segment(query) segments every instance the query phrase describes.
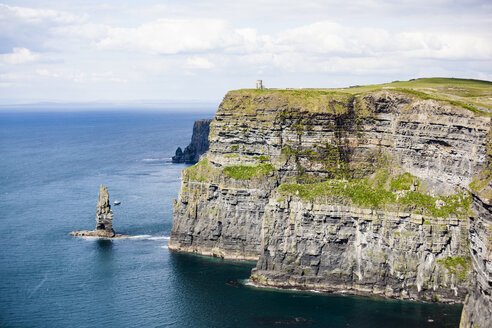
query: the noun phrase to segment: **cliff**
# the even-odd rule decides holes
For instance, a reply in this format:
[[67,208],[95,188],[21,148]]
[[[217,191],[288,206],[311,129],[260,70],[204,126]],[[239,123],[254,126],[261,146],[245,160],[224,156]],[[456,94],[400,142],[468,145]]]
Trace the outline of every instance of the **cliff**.
[[490,327],[492,320],[492,129],[488,136],[487,151],[487,160],[486,164],[480,173],[470,185],[473,192],[473,204],[476,215],[470,218],[470,246],[473,270],[473,278],[472,287],[465,301],[460,326],[469,328],[476,327]]
[[176,151],[175,156],[172,157],[172,161],[175,163],[197,163],[201,155],[207,151],[209,147],[209,141],[208,139],[210,123],[213,120],[207,119],[199,120],[194,122],[193,132],[192,137],[191,143],[185,148],[184,153],[179,146]]
[[[470,234],[470,222],[484,222],[468,185],[479,175],[487,161],[487,137],[490,127],[489,101],[492,90],[490,83],[449,80],[449,84],[459,83],[459,87],[425,79],[391,86],[374,86],[336,90],[241,90],[229,92],[224,98],[210,127],[210,148],[204,160],[184,170],[181,190],[175,203],[170,249],[229,258],[259,260],[250,280],[255,284],[284,288],[301,288],[328,291],[345,291],[358,294],[376,294],[395,298],[434,301],[463,301],[468,289],[475,284],[476,260],[469,252],[476,236]],[[464,89],[474,96],[465,99]]]

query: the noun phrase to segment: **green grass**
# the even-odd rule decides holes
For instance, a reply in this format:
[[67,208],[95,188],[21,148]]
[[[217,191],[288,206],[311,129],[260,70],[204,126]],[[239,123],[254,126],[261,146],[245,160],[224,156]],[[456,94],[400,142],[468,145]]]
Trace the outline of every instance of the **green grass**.
[[[452,214],[462,218],[468,216],[472,198],[468,192],[463,192],[448,196],[434,197],[418,191],[409,191],[409,180],[414,178],[409,174],[403,174],[391,179],[391,189],[386,185],[390,177],[386,170],[379,170],[372,179],[343,180],[333,179],[317,183],[308,184],[288,183],[281,184],[277,189],[281,195],[294,195],[304,200],[311,200],[315,199],[321,202],[328,203],[354,204],[365,208],[384,209],[403,210],[435,217],[448,217]],[[398,197],[394,191],[404,190],[403,194]],[[438,200],[443,203],[441,207],[435,205]]]
[[[492,110],[492,82],[472,79],[440,78],[422,78],[406,81],[395,81],[390,83],[334,89],[265,89],[261,90],[251,89],[242,89],[229,92],[224,99],[222,107],[248,113],[256,113],[257,108],[262,108],[257,100],[268,101],[268,106],[281,109],[296,109],[300,111],[317,112],[330,112],[336,114],[342,114],[346,112],[349,104],[354,100],[354,96],[358,95],[360,99],[363,94],[385,90],[403,93],[419,99],[432,99],[467,109],[477,114],[491,116],[488,111]],[[364,112],[364,104],[355,105],[355,110]]]
[[[264,102],[267,101],[269,108],[276,108],[282,110],[290,110],[295,109],[295,112],[328,112],[336,114],[341,114],[347,112],[349,105],[354,98],[353,94],[346,92],[335,91],[316,89],[301,89],[269,90],[243,89],[228,92],[221,105],[222,110],[231,110],[236,113],[251,114],[256,114],[259,108],[264,108]],[[291,115],[291,112],[283,115]]]
[[459,256],[457,257],[447,257],[443,260],[437,260],[437,263],[441,264],[447,269],[449,273],[458,275],[458,279],[463,280],[467,277],[466,276],[467,271],[471,266],[471,260],[472,259]]
[[492,82],[488,81],[469,79],[445,78],[420,78],[407,81],[396,81],[389,83],[374,85],[360,86],[353,88],[349,88],[335,89],[338,91],[346,91],[350,90],[355,93],[361,93],[377,91],[386,89],[398,91],[413,95],[421,99],[431,99],[448,102],[453,105],[466,108],[476,113],[490,115],[489,113],[478,110],[476,107],[492,110]]
[[[434,197],[418,192],[410,191],[405,194],[405,196],[398,199],[398,203],[412,207],[423,214],[435,217],[447,217],[451,214],[455,214],[459,217],[465,217],[469,214],[469,210],[472,200],[471,196],[468,192],[458,193],[453,195],[447,196]],[[440,200],[445,204],[440,207],[436,206],[436,200]]]
[[492,130],[490,130],[488,135],[487,148],[487,162],[484,166],[479,174],[472,181],[469,186],[474,192],[482,197],[489,199],[492,199]]
[[311,184],[283,183],[278,188],[279,193],[283,195],[295,195],[304,200],[323,199],[328,202],[332,201],[335,202],[348,203],[343,200],[349,200],[355,204],[367,207],[381,207],[386,204],[395,201],[395,195],[391,192],[370,188],[367,184],[362,181],[354,182],[339,180],[330,180],[322,182]]
[[414,181],[418,183],[418,179],[414,176],[407,172],[404,173],[392,179],[391,183],[390,184],[392,190],[410,190],[414,183]]
[[260,156],[254,156],[253,158],[259,161],[261,162],[259,163],[269,162],[270,160],[269,156],[262,155]]
[[203,182],[210,182],[219,176],[220,172],[221,171],[214,168],[209,165],[208,159],[203,159],[203,160],[194,165],[187,168],[183,170],[183,179],[194,181]]
[[232,178],[238,180],[249,180],[255,177],[260,177],[265,175],[271,172],[275,171],[275,167],[273,165],[269,164],[262,163],[257,165],[238,165],[228,166],[223,169],[223,172],[226,177]]

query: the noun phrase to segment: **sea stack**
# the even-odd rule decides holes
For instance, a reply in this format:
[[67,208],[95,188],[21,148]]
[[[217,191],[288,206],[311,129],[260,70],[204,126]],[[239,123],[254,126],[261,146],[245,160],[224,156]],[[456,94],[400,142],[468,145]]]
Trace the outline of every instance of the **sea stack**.
[[112,224],[113,219],[114,215],[111,209],[109,199],[108,188],[102,185],[100,187],[100,191],[98,195],[98,199],[96,217],[96,229],[89,231],[72,231],[70,234],[74,236],[84,236],[106,238],[124,237],[124,235],[119,234],[115,234]]
[[115,233],[112,227],[113,215],[109,201],[109,196],[108,192],[107,187],[100,185],[100,191],[98,195],[97,211],[96,216],[96,220],[97,224],[96,227],[96,231],[98,231],[109,237],[114,237]]

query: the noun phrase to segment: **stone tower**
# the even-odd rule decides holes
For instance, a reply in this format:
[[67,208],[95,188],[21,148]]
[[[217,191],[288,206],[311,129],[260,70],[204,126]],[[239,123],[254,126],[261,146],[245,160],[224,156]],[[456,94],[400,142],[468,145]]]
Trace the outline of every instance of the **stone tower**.
[[256,83],[256,89],[264,89],[262,82],[262,80],[257,80]]

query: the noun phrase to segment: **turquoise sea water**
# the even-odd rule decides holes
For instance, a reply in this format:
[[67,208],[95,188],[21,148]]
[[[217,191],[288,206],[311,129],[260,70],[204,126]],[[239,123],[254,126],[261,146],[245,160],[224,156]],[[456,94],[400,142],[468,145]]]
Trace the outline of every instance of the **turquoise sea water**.
[[[171,113],[125,112],[25,113],[0,113],[0,327],[458,327],[461,306],[429,304],[312,293],[266,290],[248,286],[245,282],[254,264],[228,261],[184,254],[170,253],[166,247],[172,223],[172,204],[180,185],[180,172],[186,165],[171,164],[169,160],[177,146],[186,146],[190,140],[194,119],[211,118],[214,114],[173,114]],[[114,228],[117,232],[136,236],[130,239],[112,240],[83,239],[69,236],[70,230],[94,229],[97,198],[100,183],[108,186],[111,200],[119,199],[123,204],[112,207],[115,214]]]

